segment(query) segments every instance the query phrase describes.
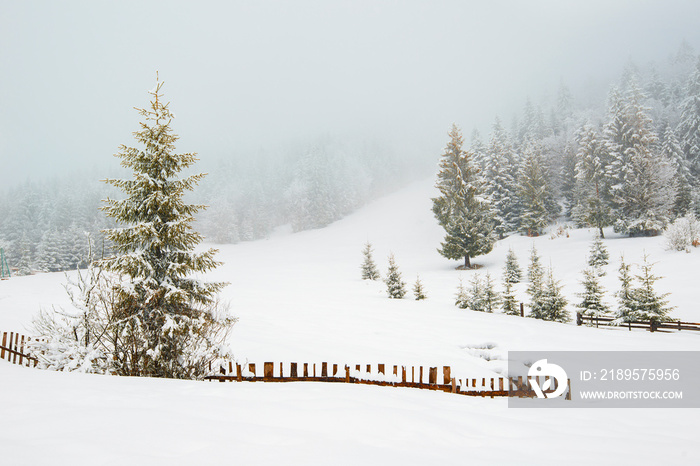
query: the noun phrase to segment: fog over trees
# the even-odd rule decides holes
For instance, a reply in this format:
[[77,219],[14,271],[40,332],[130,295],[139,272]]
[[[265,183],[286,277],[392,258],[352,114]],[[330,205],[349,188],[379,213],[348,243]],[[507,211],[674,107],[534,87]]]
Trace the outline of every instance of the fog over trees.
[[[700,145],[696,142],[700,117],[700,64],[694,50],[685,41],[662,68],[627,64],[619,81],[610,85],[607,99],[594,106],[582,106],[563,82],[557,91],[557,100],[549,107],[525,97],[523,110],[515,115],[512,127],[506,130],[498,117],[484,141],[476,130],[469,143],[474,164],[478,165],[494,215],[494,232],[500,236],[513,232],[535,235],[561,214],[579,226],[615,226],[616,230],[630,235],[659,233],[675,218],[698,211],[700,186]],[[377,141],[340,140],[329,136],[274,152],[264,152],[219,162],[191,199],[210,206],[197,217],[197,227],[211,243],[231,243],[266,238],[276,228],[288,224],[293,232],[324,227],[370,201],[413,179],[430,175],[437,167],[439,152],[425,154],[424,158],[407,157],[395,148]],[[84,266],[89,239],[98,253],[110,246],[102,241],[101,230],[112,226],[99,210],[102,199],[115,194],[101,180],[105,174],[86,170],[40,183],[30,181],[6,189],[0,201],[0,238],[10,264],[21,272],[63,270]]]
[[494,220],[494,234],[500,238],[509,233],[536,234],[561,214],[577,223],[601,227],[616,219],[618,231],[648,235],[697,205],[699,135],[697,57],[699,4],[677,0],[641,3],[633,0],[570,2],[550,0],[487,2],[419,1],[287,2],[208,2],[207,7],[188,2],[72,2],[5,2],[0,20],[0,148],[0,242],[11,265],[22,272],[59,270],[83,265],[89,236],[98,254],[105,248],[99,231],[112,226],[98,210],[102,199],[114,195],[100,179],[122,176],[112,157],[136,124],[130,105],[139,105],[157,70],[166,84],[182,151],[199,153],[198,169],[209,174],[188,201],[211,206],[198,215],[196,228],[212,243],[232,243],[268,237],[278,227],[296,231],[326,226],[369,201],[412,180],[434,176],[448,130],[456,123],[482,172],[491,206],[500,213]]

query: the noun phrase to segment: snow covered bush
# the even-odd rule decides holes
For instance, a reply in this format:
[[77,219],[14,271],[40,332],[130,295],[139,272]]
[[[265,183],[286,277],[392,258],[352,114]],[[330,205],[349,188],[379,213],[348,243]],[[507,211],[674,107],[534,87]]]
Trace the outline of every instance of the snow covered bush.
[[700,243],[700,221],[692,214],[690,213],[685,216],[677,219],[665,229],[664,233],[667,243],[667,249],[679,251],[688,251],[691,246],[697,247]]
[[33,321],[33,334],[41,336],[37,339],[29,342],[30,352],[38,358],[38,368],[62,371],[75,371],[93,373],[109,373],[110,331],[111,308],[114,296],[109,282],[101,271],[91,264],[86,271],[78,271],[75,280],[66,273],[67,283],[65,287],[74,308],[70,311],[53,309],[49,311],[43,310]]

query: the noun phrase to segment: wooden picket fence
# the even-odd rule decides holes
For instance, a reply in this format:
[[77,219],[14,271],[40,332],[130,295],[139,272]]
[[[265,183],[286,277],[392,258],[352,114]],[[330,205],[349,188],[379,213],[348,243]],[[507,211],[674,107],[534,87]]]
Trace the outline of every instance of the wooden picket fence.
[[[318,368],[316,363],[281,363],[265,362],[262,366],[262,373],[257,372],[260,366],[253,363],[245,365],[229,362],[219,368],[220,374],[208,376],[206,380],[224,382],[315,382],[344,383],[424,389],[480,397],[522,397],[535,398],[536,394],[522,377],[496,378],[463,378],[453,377],[451,366],[442,366],[442,381],[438,377],[438,367],[412,367],[394,365],[392,372],[387,372],[388,366],[384,364],[355,364],[354,368],[349,365],[330,364],[322,361]],[[569,379],[566,399],[570,399],[571,388]],[[555,382],[551,389],[545,392],[552,392],[557,389]]]
[[[696,331],[700,331],[700,323],[696,323],[677,321],[657,322],[659,321],[631,321],[622,323],[616,326],[627,328],[631,331],[633,328],[649,330],[650,332],[675,330],[680,331],[685,330]],[[617,319],[610,317],[600,317],[585,315],[577,311],[577,318],[576,322],[578,326],[585,324],[595,325],[596,327],[603,326],[614,326],[613,321]]]
[[[480,397],[522,397],[535,398],[536,394],[522,377],[496,378],[465,378],[453,377],[451,366],[443,366],[440,380],[438,367],[404,366],[380,364],[366,364],[344,365],[323,363],[280,363],[266,362],[261,366],[254,363],[241,364],[230,361],[218,367],[218,374],[205,377],[208,381],[269,382],[313,382],[344,383],[424,389]],[[3,332],[0,348],[0,359],[27,367],[36,367],[39,361],[28,352],[27,344],[33,338],[13,332]],[[568,380],[568,392],[565,399],[570,399],[571,388]],[[555,383],[548,392],[556,390]],[[262,366],[262,373],[256,372]]]
[[37,359],[29,354],[26,347],[31,338],[14,332],[3,332],[2,337],[2,341],[0,347],[0,360],[6,360],[14,364],[30,367],[35,367],[39,363]]

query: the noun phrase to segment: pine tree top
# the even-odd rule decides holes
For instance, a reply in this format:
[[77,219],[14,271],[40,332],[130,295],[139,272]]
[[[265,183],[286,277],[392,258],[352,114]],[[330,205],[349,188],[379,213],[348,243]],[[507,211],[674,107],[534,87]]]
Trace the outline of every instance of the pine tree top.
[[[141,148],[122,146],[116,155],[124,166],[133,170],[133,179],[108,179],[104,181],[122,190],[128,196],[122,200],[107,199],[102,209],[106,215],[115,219],[120,226],[106,231],[107,238],[112,241],[117,254],[100,262],[105,269],[130,277],[133,284],[121,290],[127,295],[134,295],[137,299],[186,303],[193,302],[205,304],[211,302],[214,295],[226,284],[220,283],[205,283],[191,277],[193,273],[209,271],[220,264],[214,260],[215,249],[195,253],[194,248],[203,240],[202,236],[192,229],[193,215],[205,206],[184,203],[183,197],[206,175],[200,174],[180,178],[179,173],[197,161],[195,153],[176,153],[174,144],[178,138],[171,129],[173,116],[161,93],[163,82],[158,81],[155,89],[149,92],[153,96],[148,109],[137,109],[143,120],[134,135]],[[135,284],[139,290],[131,288]]]

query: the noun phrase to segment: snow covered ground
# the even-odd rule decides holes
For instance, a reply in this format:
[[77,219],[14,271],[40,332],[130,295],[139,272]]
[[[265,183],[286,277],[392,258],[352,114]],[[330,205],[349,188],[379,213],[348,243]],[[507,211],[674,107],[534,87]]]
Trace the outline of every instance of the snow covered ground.
[[[214,383],[108,377],[45,372],[21,368],[0,361],[0,456],[5,464],[196,464],[219,460],[255,464],[433,464],[444,460],[486,464],[517,462],[525,464],[656,464],[662,462],[696,465],[700,460],[695,410],[626,409],[622,410],[508,410],[506,400],[477,399],[411,389],[307,383],[285,384]],[[513,236],[499,242],[491,254],[472,260],[484,267],[476,271],[458,271],[435,251],[443,235],[430,210],[433,180],[425,180],[375,202],[325,229],[290,234],[282,229],[269,240],[221,246],[218,257],[225,264],[206,278],[231,282],[223,294],[240,320],[232,334],[232,347],[240,361],[326,362],[345,364],[450,365],[456,377],[491,377],[504,372],[508,350],[700,350],[700,334],[692,332],[664,333],[589,328],[497,314],[485,314],[457,309],[453,302],[460,276],[467,282],[472,274],[490,272],[499,283],[508,247],[514,248],[525,271],[532,243],[563,285],[573,314],[593,230],[570,230],[569,236],[529,238]],[[605,231],[611,262],[603,281],[612,305],[620,254],[630,263],[640,263],[645,252],[662,278],[656,289],[671,292],[672,316],[699,322],[695,271],[700,268],[700,250],[687,253],[666,251],[663,237],[627,239]],[[0,281],[0,330],[31,333],[26,327],[40,307],[67,305],[63,274],[44,274]],[[360,280],[361,249],[371,240],[380,270],[385,273],[388,253],[392,252],[409,288],[419,274],[428,294],[427,301],[388,300],[383,283]],[[523,302],[525,283],[516,288]]]

